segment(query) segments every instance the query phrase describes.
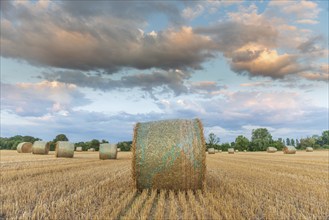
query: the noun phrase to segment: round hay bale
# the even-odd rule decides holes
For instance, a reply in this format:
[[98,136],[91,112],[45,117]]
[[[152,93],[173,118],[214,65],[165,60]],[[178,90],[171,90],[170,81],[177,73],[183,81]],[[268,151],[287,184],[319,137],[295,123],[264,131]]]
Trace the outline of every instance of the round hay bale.
[[213,148],[208,148],[208,154],[215,154],[215,149]]
[[234,152],[234,148],[228,148],[228,153],[230,154],[234,154],[235,150]]
[[99,158],[103,160],[108,159],[117,159],[117,146],[116,144],[102,143],[104,144],[100,144],[99,153]]
[[149,188],[158,189],[185,190],[192,190],[203,189],[205,180],[206,166],[205,162],[206,154],[206,148],[203,131],[202,122],[198,119],[192,120],[168,120],[143,123],[137,123],[134,130],[134,136],[132,148],[133,157],[132,162],[132,169],[134,181],[138,190]]
[[219,150],[219,153],[222,153],[222,150]]
[[277,148],[273,147],[268,147],[267,149],[267,153],[273,153],[277,152]]
[[32,143],[28,142],[22,142],[18,144],[17,148],[17,152],[20,153],[31,153],[32,151]]
[[83,152],[82,147],[76,147],[76,151],[78,152],[82,152],[82,150]]
[[247,152],[247,150],[244,150],[244,152]]
[[35,141],[33,144],[32,149],[32,153],[34,154],[38,154],[47,155],[49,152],[50,146],[49,142],[41,141]]
[[218,153],[219,152],[216,148],[215,151],[215,153]]
[[293,146],[285,146],[283,149],[284,154],[296,154],[296,148]]
[[67,141],[58,141],[56,144],[55,153],[55,157],[60,157],[73,158],[74,154],[74,144]]
[[89,148],[88,151],[94,152],[96,150],[93,148]]
[[313,152],[313,148],[311,147],[306,147],[306,152]]
[[121,150],[121,148],[117,148],[117,152],[120,152]]
[[236,153],[240,152],[238,151],[240,150],[235,150]]

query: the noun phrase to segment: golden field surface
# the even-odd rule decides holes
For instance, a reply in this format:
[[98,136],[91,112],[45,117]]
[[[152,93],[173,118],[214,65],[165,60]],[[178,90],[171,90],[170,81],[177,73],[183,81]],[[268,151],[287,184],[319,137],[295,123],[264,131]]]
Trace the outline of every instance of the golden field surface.
[[118,160],[106,160],[102,161],[98,159],[98,152],[75,152],[73,159],[55,158],[53,151],[48,155],[20,154],[15,151],[1,150],[1,188],[0,199],[1,203],[0,218],[11,219],[329,219],[329,184],[328,177],[329,151],[316,151],[308,153],[299,151],[294,155],[286,155],[281,152],[272,154],[264,152],[240,152],[236,154],[221,153],[208,155],[206,161],[207,166],[206,183],[204,191],[189,192],[182,192],[146,190],[139,192],[134,189],[131,176],[131,160],[132,154],[128,152],[118,152]]

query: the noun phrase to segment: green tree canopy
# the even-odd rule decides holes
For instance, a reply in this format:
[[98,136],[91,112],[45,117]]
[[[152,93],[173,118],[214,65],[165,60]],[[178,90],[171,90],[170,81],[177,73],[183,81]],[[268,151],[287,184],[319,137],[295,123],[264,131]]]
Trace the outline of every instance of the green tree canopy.
[[239,135],[235,140],[235,148],[240,151],[247,150],[249,146],[249,142],[248,138],[245,137],[241,135]]
[[266,150],[270,145],[273,142],[272,137],[269,131],[265,128],[257,128],[259,129],[254,129],[252,132],[252,145],[254,149],[252,149],[250,150],[262,151]]

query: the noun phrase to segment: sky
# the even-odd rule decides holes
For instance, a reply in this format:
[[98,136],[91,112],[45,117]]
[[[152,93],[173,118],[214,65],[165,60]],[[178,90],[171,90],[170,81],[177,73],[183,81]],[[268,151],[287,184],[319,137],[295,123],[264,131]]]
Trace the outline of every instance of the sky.
[[221,143],[234,141],[239,134],[250,138],[253,128],[267,128],[274,138],[302,138],[328,130],[328,68],[328,1],[151,1],[18,1],[1,1],[1,138],[17,135],[29,135],[50,141],[58,134],[64,133],[73,142],[105,139],[114,142],[132,140],[134,125],[139,122],[181,118],[186,119],[201,118],[206,136],[213,133],[220,137]]

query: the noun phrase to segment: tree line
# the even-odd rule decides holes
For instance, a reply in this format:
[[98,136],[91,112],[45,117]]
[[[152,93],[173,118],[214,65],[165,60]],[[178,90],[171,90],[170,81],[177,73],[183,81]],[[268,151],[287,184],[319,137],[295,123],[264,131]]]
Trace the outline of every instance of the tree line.
[[[281,151],[285,145],[290,145],[294,146],[298,149],[304,149],[307,147],[312,147],[315,149],[329,149],[329,130],[323,131],[321,135],[313,135],[309,137],[299,139],[289,138],[284,139],[279,137],[277,140],[273,140],[272,136],[269,131],[265,128],[259,128],[252,130],[252,135],[250,140],[246,137],[242,135],[237,136],[235,141],[230,143],[224,143],[220,144],[220,138],[215,135],[214,133],[210,133],[206,142],[206,147],[225,151],[229,148],[234,148],[240,151],[246,150],[249,151],[265,151],[269,147],[274,147]],[[18,144],[22,142],[31,142],[38,141],[42,139],[30,136],[26,136],[16,135],[16,136],[5,138],[0,137],[0,149],[9,149],[16,150]],[[83,151],[87,151],[88,149],[93,148],[98,152],[100,144],[104,143],[108,143],[108,141],[103,139],[103,140],[92,139],[91,141],[81,142],[75,143],[75,147],[82,147]],[[50,143],[50,149],[51,151],[55,150],[55,145],[57,141],[70,141],[65,134],[58,134]],[[132,141],[124,141],[117,143],[117,147],[124,151],[131,151]]]
[[[8,149],[15,150],[17,149],[17,145],[22,142],[29,142],[33,143],[36,141],[40,141],[41,139],[30,136],[26,136],[16,135],[16,136],[5,138],[0,137],[0,149]],[[91,141],[81,142],[74,143],[75,147],[82,147],[83,152],[89,150],[87,149],[94,148],[97,152],[99,149],[100,144],[105,143],[109,143],[109,141],[103,139],[103,140],[92,139]],[[55,146],[57,141],[69,141],[69,140],[65,134],[58,134],[53,140],[49,142],[50,144],[50,150],[53,151],[55,150]],[[121,142],[117,143],[117,147],[122,149],[120,150],[124,151],[130,151],[132,143],[132,141],[123,141],[125,142]]]
[[233,148],[240,151],[246,150],[249,151],[265,151],[269,147],[274,147],[278,149],[278,150],[282,150],[284,146],[290,145],[294,146],[298,149],[306,149],[306,147],[311,147],[315,149],[329,149],[329,130],[323,131],[321,135],[313,135],[309,137],[299,139],[289,138],[284,139],[279,137],[277,140],[273,140],[272,136],[269,131],[265,128],[260,128],[252,130],[252,135],[250,140],[246,137],[242,135],[236,137],[235,141],[230,143],[224,143],[220,144],[220,138],[215,135],[214,133],[210,133],[206,144],[207,148],[213,148],[225,151],[229,148]]

